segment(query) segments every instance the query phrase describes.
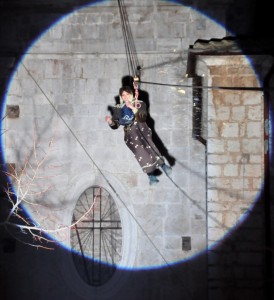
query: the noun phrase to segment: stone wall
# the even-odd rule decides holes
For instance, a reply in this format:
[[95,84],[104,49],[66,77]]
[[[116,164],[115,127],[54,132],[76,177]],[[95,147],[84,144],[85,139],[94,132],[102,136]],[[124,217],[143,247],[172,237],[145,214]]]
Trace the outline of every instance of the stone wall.
[[[12,240],[14,247],[3,247],[1,255],[1,295],[7,299],[117,299],[121,300],[158,299],[238,299],[243,295],[262,300],[262,254],[257,248],[262,246],[261,228],[262,206],[251,208],[254,193],[259,189],[261,178],[245,177],[241,186],[243,174],[255,166],[261,170],[261,153],[250,152],[249,143],[237,143],[237,135],[231,130],[243,122],[243,108],[248,117],[255,118],[253,105],[238,97],[239,112],[232,108],[220,91],[206,95],[205,111],[215,109],[214,102],[218,100],[218,120],[214,114],[210,114],[210,123],[204,125],[206,139],[208,134],[210,154],[199,141],[192,138],[192,80],[185,77],[188,48],[198,39],[223,38],[232,28],[244,33],[250,23],[244,21],[244,14],[253,7],[237,0],[238,13],[233,10],[233,0],[185,1],[187,7],[171,1],[126,1],[137,51],[143,69],[142,80],[147,81],[187,85],[191,88],[159,85],[141,84],[142,95],[150,100],[151,123],[167,159],[174,167],[171,180],[162,174],[158,187],[149,187],[147,179],[124,144],[122,131],[111,132],[104,121],[108,106],[113,104],[123,77],[128,72],[117,2],[107,1],[72,12],[89,2],[85,0],[16,1],[1,2],[1,74],[2,96],[8,91],[5,105],[20,105],[20,118],[5,119],[2,130],[8,130],[2,140],[5,146],[5,162],[19,169],[35,150],[38,160],[47,155],[35,185],[37,207],[28,211],[43,224],[54,229],[70,223],[74,206],[84,190],[94,184],[102,186],[110,192],[118,206],[124,228],[123,265],[113,280],[103,288],[92,288],[83,282],[74,268],[69,251],[64,246],[69,246],[69,231],[56,235],[61,243],[54,251],[41,251]],[[259,140],[258,136],[252,137],[252,126],[261,124],[261,120],[253,119],[243,133],[245,137]],[[243,63],[254,84],[258,83],[249,65],[242,56]],[[243,191],[246,196],[244,206],[230,205],[240,199]],[[248,220],[252,220],[245,228],[239,218],[248,214],[250,209]],[[213,68],[204,67],[208,78],[213,75]],[[211,174],[207,196],[206,172]],[[223,202],[235,211],[229,215]],[[213,83],[208,79],[208,84],[218,85],[216,73]],[[207,265],[207,247],[211,249]],[[258,106],[260,96],[254,92]],[[215,153],[217,144],[222,153]],[[226,21],[230,28],[221,27]],[[207,113],[202,119],[207,123]],[[220,188],[225,198],[220,198]],[[232,181],[236,192],[231,190]],[[238,240],[233,237],[239,232]],[[236,19],[240,19],[238,29]],[[220,126],[215,128],[215,120]],[[215,161],[217,157],[225,160]],[[210,161],[206,161],[208,152]]]
[[[264,186],[265,160],[268,151],[265,147],[264,125],[268,120],[265,114],[266,105],[263,91],[252,89],[260,86],[259,81],[249,61],[261,66],[260,76],[264,76],[272,62],[271,57],[263,56],[248,57],[233,54],[231,55],[199,56],[197,66],[197,74],[203,76],[204,84],[215,87],[204,93],[207,106],[207,146],[207,204],[208,214],[207,219],[209,255],[208,273],[209,277],[209,299],[225,299],[229,293],[234,300],[244,296],[251,298],[264,297],[265,261],[266,247],[264,222],[265,218],[264,212],[266,200],[263,193]],[[243,231],[243,236],[234,236],[234,230]],[[234,268],[226,268],[230,262]],[[249,217],[254,222],[246,222]],[[232,89],[226,89],[221,87],[232,87]]]
[[[28,165],[18,183],[23,187],[22,196],[35,169],[37,175],[31,183],[31,192],[25,199],[33,203],[25,206],[32,218],[44,227],[53,231],[53,235],[63,247],[70,247],[70,230],[54,231],[62,226],[70,226],[74,208],[81,194],[90,186],[99,186],[107,190],[114,199],[119,210],[123,232],[123,243],[121,267],[134,272],[144,272],[142,280],[131,281],[118,273],[108,285],[100,288],[99,297],[107,297],[108,291],[112,290],[119,294],[119,299],[134,299],[137,290],[142,299],[159,298],[170,292],[174,300],[188,294],[201,298],[206,292],[206,258],[203,254],[207,246],[206,229],[205,148],[200,142],[192,138],[192,110],[191,79],[186,78],[187,51],[197,38],[214,36],[221,37],[226,33],[223,28],[190,8],[168,2],[158,2],[142,7],[140,3],[128,8],[134,40],[142,69],[141,80],[159,84],[155,86],[141,83],[139,98],[148,103],[150,116],[147,120],[153,131],[156,145],[161,151],[167,163],[172,166],[173,172],[170,178],[161,173],[159,185],[151,187],[147,175],[143,173],[133,155],[124,144],[122,128],[113,132],[105,121],[105,115],[109,114],[108,107],[113,105],[124,76],[129,75],[123,37],[117,3],[109,1],[101,5],[89,6],[71,14],[45,32],[30,48],[14,72],[8,91],[6,105],[19,105],[20,117],[5,119],[5,153],[7,162],[16,164],[17,171],[23,170],[26,160]],[[70,260],[58,259],[58,264],[65,281],[75,291],[87,298],[94,291],[94,287],[89,287],[77,277]],[[200,262],[190,267],[183,264],[196,256]],[[153,270],[157,268],[164,271],[153,275],[143,270]],[[185,83],[190,88],[176,88],[176,83]],[[161,289],[156,288],[164,281]]]

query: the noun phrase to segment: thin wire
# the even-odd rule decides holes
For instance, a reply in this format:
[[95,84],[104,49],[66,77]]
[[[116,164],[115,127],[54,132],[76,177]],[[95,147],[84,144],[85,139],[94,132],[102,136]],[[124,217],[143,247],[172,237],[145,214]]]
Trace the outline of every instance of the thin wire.
[[127,57],[129,64],[130,74],[132,75],[134,72],[134,58],[132,52],[130,38],[130,32],[129,27],[127,21],[127,16],[126,12],[125,7],[121,0],[118,0],[120,12],[121,21],[123,30],[123,33],[126,51]]
[[266,89],[263,87],[237,87],[219,86],[202,86],[188,85],[178,84],[160,83],[144,81],[141,80],[140,83],[152,85],[166,86],[175,87],[194,88],[208,89],[212,89],[235,90],[239,90],[258,91],[263,91]]
[[128,16],[125,5],[123,0],[118,0],[119,10],[121,19],[123,34],[126,51],[128,64],[129,72],[132,76],[136,75],[137,69],[139,65],[137,54],[131,29],[129,22]]
[[[96,167],[107,183],[124,206],[139,227],[147,238],[156,251],[163,260],[168,267],[173,271],[172,265],[167,261],[161,252],[149,236],[138,220],[136,219],[132,213],[128,208],[123,200],[104,174],[99,167],[92,158],[81,142],[73,131],[55,107],[51,100],[49,98],[39,84],[35,79],[30,72],[26,67],[22,61],[22,65],[28,74],[32,79],[35,83],[39,89],[46,98],[49,103],[68,129],[73,136],[79,144],[88,157]],[[181,281],[181,278],[178,277],[176,273],[175,273],[177,278]]]
[[123,36],[126,50],[126,53],[128,68],[129,75],[130,74],[132,73],[131,66],[130,58],[128,54],[129,52],[129,48],[127,36],[127,32],[125,26],[124,19],[123,21],[123,16],[122,7],[119,0],[118,0],[120,16],[122,25]]
[[[250,86],[245,87],[241,87],[221,86],[209,86],[201,85],[203,86],[190,85],[178,84],[166,83],[152,82],[140,80],[137,82],[140,84],[142,83],[150,85],[167,86],[173,87],[192,88],[208,89],[219,90],[229,90],[256,91],[273,91],[274,87],[248,87]],[[131,64],[131,58],[129,62],[129,57],[127,56],[129,71],[129,73],[135,75],[134,69],[130,65],[135,65],[136,67],[136,63],[133,64],[133,61]],[[74,53],[51,53],[49,54],[60,55],[71,55]],[[38,55],[42,53],[29,53],[25,52],[20,54],[24,55],[28,54],[33,55]],[[8,89],[6,89],[4,93],[5,94],[7,93]],[[136,61],[138,62],[137,55],[136,57]],[[47,55],[50,53],[43,53]],[[137,63],[137,67],[139,66],[139,63]]]

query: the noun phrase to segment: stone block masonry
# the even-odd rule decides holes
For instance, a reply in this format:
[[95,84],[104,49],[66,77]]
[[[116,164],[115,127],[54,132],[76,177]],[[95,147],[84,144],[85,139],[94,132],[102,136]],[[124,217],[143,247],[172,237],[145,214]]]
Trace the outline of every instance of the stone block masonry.
[[[251,297],[263,297],[264,263],[264,230],[263,225],[264,215],[262,201],[259,201],[263,184],[264,172],[264,99],[262,91],[246,90],[241,90],[241,87],[260,87],[253,69],[244,55],[211,55],[198,57],[200,69],[207,69],[207,73],[199,74],[204,76],[204,84],[216,87],[234,87],[234,90],[212,89],[203,95],[207,101],[207,130],[205,134],[207,138],[207,205],[208,211],[207,222],[209,254],[209,263],[208,267],[209,277],[209,299],[218,299],[225,298],[227,294],[234,295],[234,299],[238,299],[239,295],[249,293]],[[235,228],[245,230],[246,234],[243,240],[233,236]],[[249,277],[251,268],[256,273],[256,277]],[[226,269],[229,261],[235,267]],[[251,215],[254,222],[245,222]],[[255,61],[262,58],[253,57]],[[215,249],[214,243],[220,246]]]

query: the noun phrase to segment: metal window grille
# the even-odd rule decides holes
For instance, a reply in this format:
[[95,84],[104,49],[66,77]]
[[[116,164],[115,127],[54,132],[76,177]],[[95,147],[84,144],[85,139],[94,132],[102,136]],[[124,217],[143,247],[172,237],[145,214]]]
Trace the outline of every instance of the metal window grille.
[[100,286],[109,281],[115,272],[117,265],[121,259],[122,237],[122,233],[121,222],[118,209],[112,197],[105,189],[96,186],[88,188],[80,197],[75,207],[73,214],[72,224],[76,224],[71,229],[71,246],[74,263],[79,274],[86,283],[93,286]]

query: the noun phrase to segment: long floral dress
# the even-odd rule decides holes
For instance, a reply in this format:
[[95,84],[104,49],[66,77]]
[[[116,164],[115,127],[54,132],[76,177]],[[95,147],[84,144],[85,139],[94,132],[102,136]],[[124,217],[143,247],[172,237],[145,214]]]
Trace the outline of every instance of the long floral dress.
[[[113,117],[110,126],[112,129],[116,129],[120,126],[124,126],[124,141],[127,146],[133,153],[135,157],[142,169],[144,173],[150,174],[164,164],[164,160],[156,146],[152,140],[152,130],[148,126],[146,122],[147,112],[146,105],[143,101],[139,100],[134,100],[138,102],[138,110],[133,114],[132,110],[124,106],[126,105],[120,105],[116,106],[116,112]],[[130,120],[127,125],[123,120],[124,119]]]

